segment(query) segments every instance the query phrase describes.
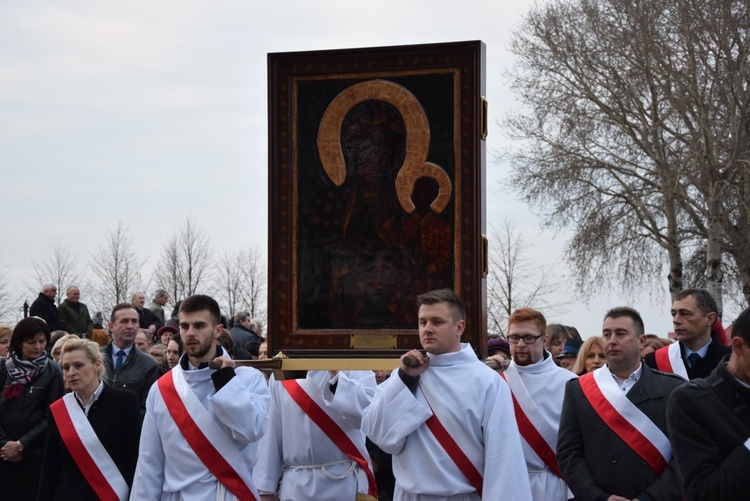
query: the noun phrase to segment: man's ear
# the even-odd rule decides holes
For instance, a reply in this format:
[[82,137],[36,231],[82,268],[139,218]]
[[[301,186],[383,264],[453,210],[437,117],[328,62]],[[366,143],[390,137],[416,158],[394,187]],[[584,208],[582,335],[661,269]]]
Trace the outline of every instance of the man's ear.
[[459,322],[457,324],[457,329],[459,334],[462,335],[466,327],[466,323],[465,320],[459,320]]
[[716,312],[709,312],[706,316],[710,325],[712,329],[713,327],[713,326],[717,320],[718,317],[717,316]]

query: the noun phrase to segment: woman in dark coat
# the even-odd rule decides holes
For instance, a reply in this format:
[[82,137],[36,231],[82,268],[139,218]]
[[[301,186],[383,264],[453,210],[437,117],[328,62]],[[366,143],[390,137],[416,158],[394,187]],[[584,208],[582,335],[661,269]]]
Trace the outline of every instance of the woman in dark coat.
[[50,330],[45,321],[35,317],[29,317],[20,321],[16,326],[11,337],[8,359],[0,359],[0,454],[0,495],[3,499],[22,501],[35,499],[43,455],[44,435],[47,424],[49,405],[64,394],[63,378],[59,366],[47,356],[45,348],[50,338]]
[[[137,463],[141,423],[140,407],[136,395],[130,391],[111,388],[104,381],[104,369],[98,344],[89,340],[72,339],[63,346],[61,363],[66,382],[73,392],[51,405],[51,416],[48,422],[43,466],[39,486],[38,500],[97,500],[101,498],[102,476],[96,476],[99,470],[87,466],[83,472],[78,464],[82,456],[80,452],[71,454],[66,441],[70,434],[62,435],[67,419],[74,423],[72,412],[65,410],[67,406],[78,413],[79,418],[88,421],[96,437],[121,475],[115,482],[116,474],[106,475],[106,486],[123,486],[119,499],[127,499]],[[75,437],[84,437],[83,426],[76,425]],[[91,442],[87,442],[86,448],[91,449]],[[83,453],[84,458],[90,457]]]

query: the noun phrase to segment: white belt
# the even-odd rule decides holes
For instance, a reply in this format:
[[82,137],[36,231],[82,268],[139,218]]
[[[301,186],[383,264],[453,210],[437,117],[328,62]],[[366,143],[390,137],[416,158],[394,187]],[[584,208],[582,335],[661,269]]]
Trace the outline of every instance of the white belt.
[[[314,465],[286,465],[290,469],[320,469],[326,477],[332,480],[340,480],[349,476],[354,470],[357,464],[356,462],[350,459],[347,459]],[[344,464],[349,462],[350,466],[349,469],[341,476],[336,476],[330,473],[326,469],[326,467],[338,464]]]

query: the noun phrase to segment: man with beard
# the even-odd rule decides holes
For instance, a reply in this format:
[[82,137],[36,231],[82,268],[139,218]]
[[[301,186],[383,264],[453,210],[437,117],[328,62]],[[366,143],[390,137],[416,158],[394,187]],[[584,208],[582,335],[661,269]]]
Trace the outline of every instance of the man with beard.
[[[210,296],[195,295],[183,300],[179,310],[179,327],[184,346],[184,353],[175,367],[164,375],[149,393],[141,436],[140,454],[130,499],[147,500],[174,499],[202,501],[207,500],[258,499],[259,495],[252,479],[252,471],[257,459],[257,442],[266,430],[269,394],[264,376],[257,370],[245,367],[235,368],[233,361],[217,341],[222,329],[219,306]],[[220,366],[217,370],[208,366],[211,361]]]
[[[512,360],[502,374],[511,389],[515,414],[521,438],[533,499],[567,499],[572,497],[562,479],[555,454],[560,417],[566,383],[577,376],[569,371],[556,365],[550,353],[543,348],[548,341],[545,318],[540,311],[524,307],[515,310],[508,319],[508,338]],[[495,354],[497,361],[503,361],[503,357]]]
[[142,414],[146,408],[146,398],[151,387],[160,375],[158,364],[154,359],[134,346],[136,336],[139,330],[139,315],[130,303],[120,303],[113,308],[109,328],[112,334],[112,342],[101,349],[107,383],[114,388],[126,389],[136,394],[139,400]]

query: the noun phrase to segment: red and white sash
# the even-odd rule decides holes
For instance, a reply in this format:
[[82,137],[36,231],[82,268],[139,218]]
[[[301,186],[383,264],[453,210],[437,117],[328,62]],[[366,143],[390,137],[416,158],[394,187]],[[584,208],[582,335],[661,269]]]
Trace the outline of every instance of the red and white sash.
[[68,393],[50,406],[51,413],[66,447],[84,477],[99,498],[104,501],[123,501],[128,499],[129,488],[125,480],[109,454],[100,441],[83,411],[72,393]]
[[320,395],[322,390],[310,379],[302,380],[288,380],[280,381],[290,396],[308,416],[342,452],[357,463],[361,470],[365,472],[368,482],[368,495],[377,497],[377,485],[372,471],[367,459],[366,451],[361,450],[352,438],[334,420],[328,413],[325,406],[321,407],[315,400],[312,395]]
[[240,500],[258,500],[252,479],[250,468],[233,441],[206,410],[188,384],[181,369],[177,367],[164,375],[157,382],[160,393],[169,412],[187,442],[209,471],[230,491]]
[[681,356],[681,350],[679,342],[674,342],[655,351],[654,353],[657,369],[664,372],[677,374],[687,380],[689,379],[686,367]]
[[[440,407],[443,400],[436,397],[434,409],[421,385],[418,385],[432,413],[425,423],[439,444],[445,451],[458,468],[481,497],[483,488],[483,476],[476,463],[480,461],[479,451],[472,451],[468,448],[468,452],[461,448],[459,442],[469,443],[459,437],[458,442],[453,435],[460,435],[464,429],[463,425],[452,420],[448,411]],[[451,423],[451,429],[454,433],[449,432],[438,417],[438,413],[445,420]],[[473,460],[470,455],[474,456]]]
[[555,453],[557,442],[557,430],[543,417],[524,384],[515,365],[511,364],[501,375],[506,381],[511,390],[516,420],[521,434],[524,439],[539,457],[556,476],[561,476]]
[[579,380],[583,393],[596,412],[608,427],[614,432],[642,458],[646,461],[657,474],[661,475],[671,458],[671,445],[666,435],[634,404],[627,397],[615,381],[607,365],[595,371],[581,376]]

